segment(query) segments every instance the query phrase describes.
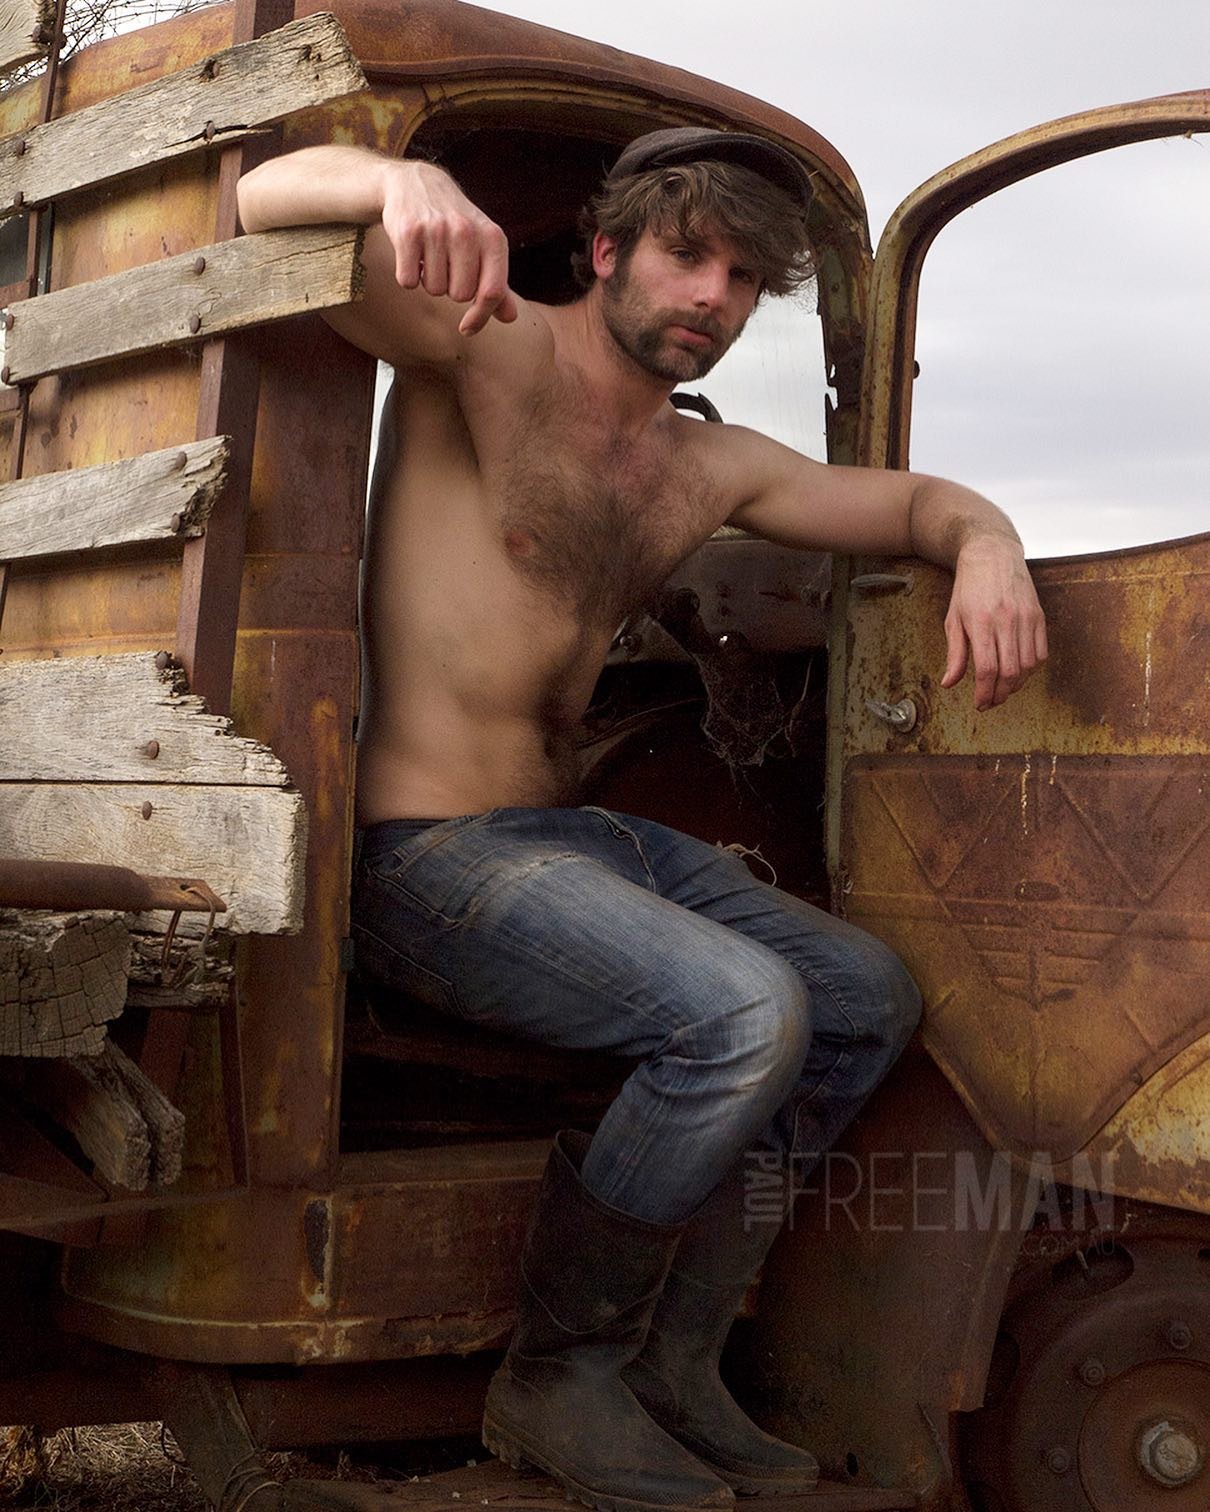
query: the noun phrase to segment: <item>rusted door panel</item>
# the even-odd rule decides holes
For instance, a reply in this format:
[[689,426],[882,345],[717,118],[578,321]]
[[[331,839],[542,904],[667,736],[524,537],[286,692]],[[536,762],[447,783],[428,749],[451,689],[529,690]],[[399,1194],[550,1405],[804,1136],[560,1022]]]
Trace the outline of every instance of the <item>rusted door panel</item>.
[[[1210,1027],[1210,537],[1112,556],[1042,564],[1035,573],[1051,627],[1051,659],[1044,671],[1000,709],[977,715],[969,687],[938,689],[947,576],[912,566],[911,592],[851,593],[841,840],[846,914],[890,940],[907,960],[926,994],[925,1040],[990,1138],[1025,1156],[1042,1149],[1063,1160],[1085,1145],[1143,1082]],[[919,722],[908,735],[895,734],[867,708],[866,701],[906,698],[918,704]]]
[[1206,758],[1061,757],[1040,752],[1016,756],[864,758],[848,764],[847,841],[853,859],[847,915],[880,935],[909,959],[928,1004],[924,1040],[991,1139],[1025,1156],[1044,1150],[1063,1160],[1082,1148],[1140,1084],[1198,1036],[1210,1020],[1210,919],[1204,893],[1210,870],[1210,793]]

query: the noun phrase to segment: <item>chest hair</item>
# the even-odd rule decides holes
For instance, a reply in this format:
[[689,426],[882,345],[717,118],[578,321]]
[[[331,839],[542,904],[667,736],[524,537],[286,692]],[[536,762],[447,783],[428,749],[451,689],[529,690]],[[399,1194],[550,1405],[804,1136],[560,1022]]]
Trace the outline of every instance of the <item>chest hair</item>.
[[637,442],[605,430],[568,391],[548,395],[521,428],[500,475],[498,494],[499,522],[505,553],[517,573],[568,607],[585,627],[611,627],[648,602],[675,566],[711,532],[721,515],[718,498],[693,450],[670,429],[656,431]]

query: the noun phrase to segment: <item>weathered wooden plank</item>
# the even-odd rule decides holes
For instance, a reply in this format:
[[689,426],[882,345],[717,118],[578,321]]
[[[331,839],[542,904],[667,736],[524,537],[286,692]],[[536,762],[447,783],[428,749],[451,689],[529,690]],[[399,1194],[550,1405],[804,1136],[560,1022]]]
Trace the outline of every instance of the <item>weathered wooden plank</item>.
[[[180,71],[32,129],[0,146],[0,217],[17,212],[13,197],[23,194],[25,206],[42,203],[87,186],[103,183],[143,166],[239,140],[294,111],[323,104],[366,87],[365,77],[335,16],[321,12],[293,22],[257,40],[231,47]],[[20,155],[15,151],[18,141],[25,142]]]
[[97,1053],[105,1039],[107,1023],[121,1014],[125,1002],[131,947],[129,931],[122,915],[111,913],[79,914],[26,913],[4,909],[0,913],[0,1055],[39,1058],[56,1058]]
[[3,381],[16,383],[113,359],[178,345],[302,313],[348,303],[359,297],[365,275],[359,257],[363,228],[342,225],[284,228],[241,237],[27,301],[12,311]]
[[[0,663],[0,782],[127,782],[177,784],[234,784],[287,787],[290,775],[272,751],[255,741],[235,735],[229,718],[209,714],[202,699],[189,694],[183,672],[162,654],[134,653],[106,656]],[[92,859],[67,855],[61,859]]]
[[203,962],[199,954],[199,941],[187,939],[174,941],[166,964],[163,958],[164,941],[162,937],[135,935],[131,937],[132,951],[127,992],[127,1007],[163,1009],[186,1012],[217,1012],[226,1005],[235,971],[232,959],[233,942],[212,934]]
[[228,453],[227,437],[214,437],[128,459],[61,473],[48,474],[0,485],[0,560],[8,561],[150,540],[200,536],[224,479]]
[[[303,916],[306,813],[301,794],[268,787],[122,783],[12,782],[0,784],[0,853],[39,859],[104,861],[150,872],[168,870],[204,877],[228,904],[228,913],[219,916],[215,926],[234,933],[291,933],[300,930]],[[161,914],[135,915],[137,929],[162,933],[167,919]],[[204,929],[205,915],[191,914],[184,917],[181,928]],[[189,857],[193,864],[185,869],[167,865],[171,859]]]
[[95,1055],[79,1056],[31,1070],[25,1087],[28,1094],[72,1135],[104,1179],[132,1191],[142,1191],[152,1182],[166,1186],[179,1178],[185,1118],[112,1041],[106,1040]]
[[25,63],[47,55],[50,31],[53,27],[55,16],[54,0],[0,0],[0,76]]
[[123,1080],[110,1064],[106,1052],[115,1048],[107,1040],[98,1053],[31,1069],[25,1091],[34,1103],[70,1133],[103,1179],[132,1191],[143,1191],[151,1180],[151,1134],[142,1113],[129,1097]]

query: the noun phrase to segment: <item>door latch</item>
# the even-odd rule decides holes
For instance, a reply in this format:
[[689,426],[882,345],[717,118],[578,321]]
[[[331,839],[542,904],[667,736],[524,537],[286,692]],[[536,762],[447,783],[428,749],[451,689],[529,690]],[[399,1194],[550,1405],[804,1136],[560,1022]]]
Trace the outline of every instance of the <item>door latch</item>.
[[918,715],[917,706],[911,698],[906,697],[894,704],[875,699],[867,699],[865,706],[875,717],[888,725],[897,733],[906,734],[916,726]]

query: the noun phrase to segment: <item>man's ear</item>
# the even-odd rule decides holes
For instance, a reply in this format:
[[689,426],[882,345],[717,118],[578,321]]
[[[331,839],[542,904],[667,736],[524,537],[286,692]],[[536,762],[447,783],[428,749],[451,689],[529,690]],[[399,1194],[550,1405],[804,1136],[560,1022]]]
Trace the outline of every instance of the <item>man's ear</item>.
[[618,241],[599,230],[594,235],[592,245],[592,265],[594,274],[601,280],[608,279],[616,269],[618,253]]

